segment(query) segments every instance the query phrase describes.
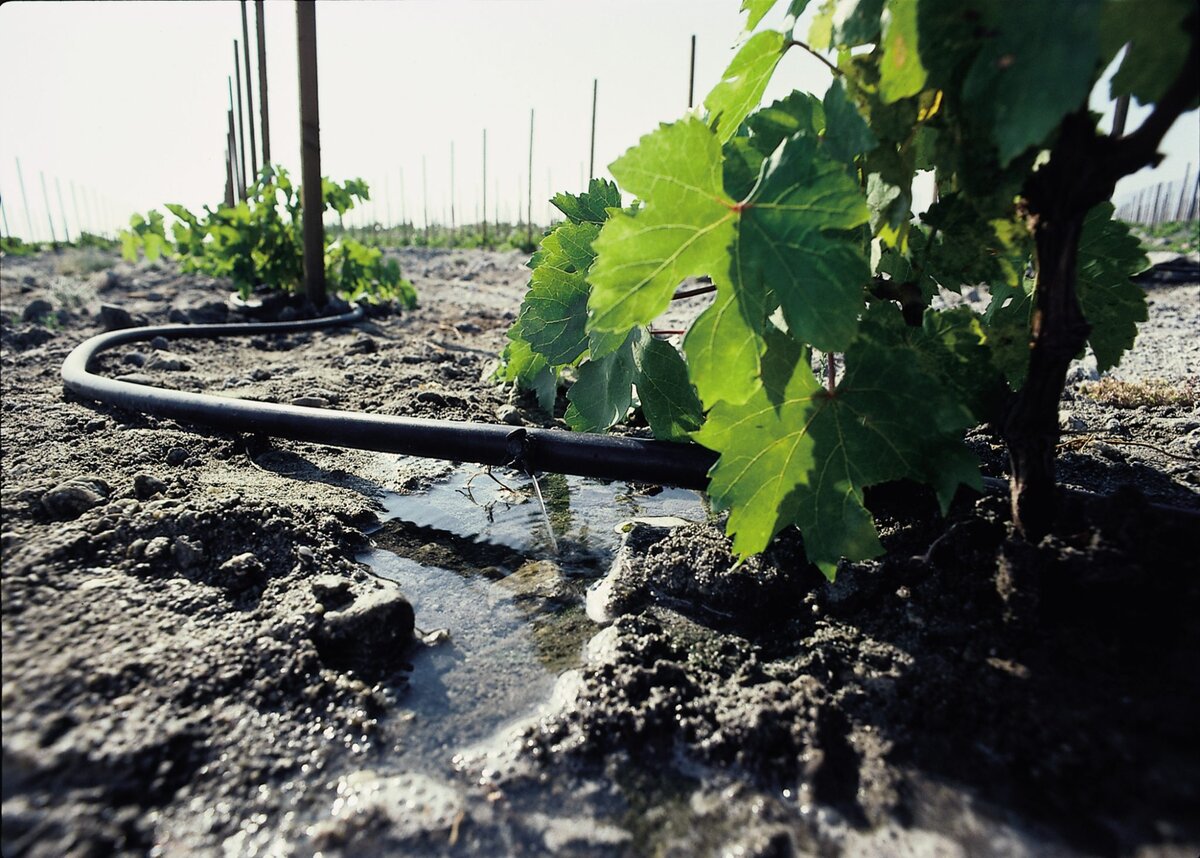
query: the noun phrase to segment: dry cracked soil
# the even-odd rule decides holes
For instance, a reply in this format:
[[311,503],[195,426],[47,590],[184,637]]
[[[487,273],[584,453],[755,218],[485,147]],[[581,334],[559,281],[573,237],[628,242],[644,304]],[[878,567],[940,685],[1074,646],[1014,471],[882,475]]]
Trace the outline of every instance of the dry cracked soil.
[[[494,545],[436,530],[380,529],[383,493],[419,495],[447,473],[438,463],[187,425],[84,400],[63,391],[61,361],[89,335],[127,325],[234,321],[226,283],[179,272],[171,263],[129,265],[95,250],[2,259],[3,837],[4,856],[177,855],[1079,855],[1194,856],[1200,847],[1200,579],[1196,559],[1200,442],[1200,285],[1147,283],[1152,318],[1112,380],[1126,381],[1122,398],[1095,384],[1094,364],[1077,363],[1062,405],[1061,481],[1073,489],[1052,535],[1033,545],[1014,535],[1003,497],[963,494],[946,516],[915,486],[884,486],[870,497],[888,554],[876,561],[844,565],[832,586],[805,565],[797,536],[785,533],[763,557],[735,564],[717,517],[632,523],[614,557],[568,576],[563,557]],[[103,354],[96,372],[145,384],[302,406],[557,428],[558,418],[489,379],[527,278],[520,254],[412,250],[397,254],[422,299],[414,312],[377,312],[356,325],[287,335],[134,343]],[[429,647],[456,648],[455,633],[429,635],[400,588],[359,561],[371,543],[470,580],[507,581],[540,629],[558,628],[555,691],[484,741],[438,753],[417,767],[395,763],[413,728],[410,696],[439,680],[415,654]],[[1002,446],[985,427],[970,436],[988,475],[1003,477]]]

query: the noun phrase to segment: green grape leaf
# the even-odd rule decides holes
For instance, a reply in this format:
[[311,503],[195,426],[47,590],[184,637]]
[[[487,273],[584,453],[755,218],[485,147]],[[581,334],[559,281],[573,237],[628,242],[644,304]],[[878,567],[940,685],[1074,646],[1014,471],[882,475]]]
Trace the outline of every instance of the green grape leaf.
[[740,49],[724,73],[722,79],[706,98],[703,104],[709,113],[710,121],[717,130],[720,142],[724,143],[735,135],[744,119],[758,106],[767,84],[787,46],[785,34],[767,29],[752,36]]
[[825,131],[825,108],[821,101],[813,94],[795,91],[789,95],[754,113],[747,121],[752,133],[749,143],[765,157],[772,154],[784,140],[798,133],[818,135]]
[[809,29],[808,44],[814,51],[826,51],[832,46],[833,19],[835,0],[824,0],[813,19]]
[[591,330],[622,332],[649,322],[666,308],[677,285],[687,277],[718,273],[727,267],[727,249],[732,240],[735,202],[725,194],[720,143],[709,128],[693,117],[672,124],[661,126],[609,167],[622,187],[642,199],[645,205],[636,215],[615,211],[593,244],[598,256],[588,276],[593,289],[589,301]]
[[634,354],[637,375],[635,383],[642,410],[656,438],[661,440],[686,441],[695,430],[699,429],[703,419],[701,403],[688,378],[688,370],[683,358],[671,343],[648,336]]
[[836,79],[826,93],[823,104],[825,123],[824,146],[833,158],[852,164],[855,156],[873,150],[878,144],[878,140],[846,93],[841,81]]
[[602,432],[624,419],[632,404],[632,387],[636,373],[634,350],[643,335],[641,328],[635,328],[629,333],[621,347],[601,358],[589,360],[580,367],[577,380],[567,393],[570,403],[563,418],[573,430],[584,432]]
[[1103,372],[1117,365],[1125,351],[1132,348],[1137,332],[1137,323],[1146,321],[1148,317],[1146,294],[1142,288],[1130,280],[1130,276],[1146,268],[1148,261],[1141,249],[1138,239],[1132,235],[1125,224],[1112,220],[1114,206],[1107,202],[1092,208],[1086,216],[1080,241],[1077,266],[1077,294],[1082,311],[1091,326],[1088,341],[1096,357],[1099,371]]
[[[1003,166],[1030,147],[1041,144],[1058,125],[1062,118],[1084,102],[1091,87],[1091,78],[1099,57],[1099,0],[1045,3],[996,3],[968,0],[955,14],[978,11],[977,29],[982,35],[966,78],[961,83],[962,105],[990,128]],[[928,44],[939,44],[938,40],[921,40]]]
[[759,333],[748,326],[740,311],[730,283],[725,278],[713,277],[718,290],[716,300],[693,322],[683,341],[690,376],[703,403],[710,407],[719,401],[743,403],[759,386],[760,356],[764,347]]
[[497,374],[500,379],[517,383],[521,388],[533,391],[541,408],[549,414],[553,414],[557,391],[557,374],[547,363],[544,357],[533,352],[528,343],[523,337],[519,321],[508,332],[510,340],[503,353],[501,367]]
[[755,146],[752,138],[739,136],[728,141],[722,148],[723,160],[723,181],[726,192],[733,200],[745,200],[753,190],[761,171],[764,155]]
[[1195,9],[1195,0],[1108,0],[1101,9],[1100,27],[1101,53],[1107,62],[1127,43],[1128,50],[1111,82],[1111,97],[1131,95],[1144,105],[1157,102],[1182,69],[1190,43],[1190,37],[1184,25],[1188,14]]
[[[832,396],[816,380],[800,349],[796,363],[764,361],[764,371],[781,372],[786,380],[770,379],[743,404],[717,403],[695,439],[721,455],[710,473],[709,493],[717,509],[731,509],[727,530],[734,537],[733,550],[742,557],[762,550],[783,527],[794,523],[800,526],[808,559],[832,580],[838,558],[866,559],[882,552],[871,516],[863,504],[863,488],[907,476],[934,484],[944,504],[958,483],[978,483],[978,469],[959,436],[974,420],[937,378],[922,374],[901,336],[904,326],[897,310],[885,306],[864,321],[863,334],[846,353],[846,373]],[[780,394],[776,402],[767,393],[773,386]]]
[[883,52],[880,61],[880,96],[886,104],[918,94],[923,89],[927,75],[919,54],[919,41],[917,19],[917,0],[889,0],[884,16],[883,39]]
[[746,30],[753,30],[770,10],[778,0],[742,0],[740,11],[749,13],[746,24]]
[[832,19],[833,44],[846,47],[879,42],[881,15],[883,10],[884,0],[838,0],[834,8]]
[[926,376],[938,378],[971,413],[976,421],[981,422],[991,419],[998,411],[1006,391],[1003,375],[994,364],[980,316],[966,306],[940,311],[926,310],[921,328],[906,328],[904,338],[913,348],[917,365]]
[[925,255],[925,272],[944,288],[958,293],[963,286],[982,283],[1019,285],[1032,250],[1030,234],[1024,224],[1015,219],[1011,211],[1007,220],[985,218],[965,195],[955,192],[943,196],[922,215],[922,223],[936,231]]
[[1004,375],[1010,387],[1015,390],[1021,387],[1027,375],[1031,343],[1030,322],[1033,306],[1033,281],[1023,279],[1018,285],[992,283],[992,297],[984,314],[988,344],[991,349],[993,362]]
[[594,257],[592,245],[601,227],[591,222],[575,223],[567,222],[559,226],[542,240],[541,247],[530,263],[533,268],[530,285],[519,315],[521,333],[534,352],[542,355],[551,366],[559,366],[574,362],[587,349],[586,314],[589,289],[585,277]]
[[603,224],[608,218],[607,208],[620,208],[622,204],[619,191],[615,183],[594,177],[589,184],[588,191],[579,195],[560,193],[551,198],[551,203],[557,208],[574,224],[588,223]]
[[770,289],[783,310],[791,335],[824,351],[843,351],[854,337],[863,303],[862,290],[871,273],[859,241],[843,232],[865,223],[869,215],[858,185],[841,163],[829,159],[813,138],[800,135],[790,138],[768,161],[762,181],[740,216],[731,272],[737,285],[742,313],[753,329],[761,330],[763,310],[774,306],[765,293]]

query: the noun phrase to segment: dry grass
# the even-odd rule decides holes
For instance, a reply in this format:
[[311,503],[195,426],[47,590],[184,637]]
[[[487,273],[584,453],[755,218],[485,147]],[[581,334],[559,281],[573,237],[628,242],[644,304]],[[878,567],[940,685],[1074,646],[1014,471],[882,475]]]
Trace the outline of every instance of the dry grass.
[[1200,380],[1192,379],[1179,383],[1172,383],[1159,379],[1132,382],[1106,377],[1098,381],[1082,384],[1082,392],[1098,402],[1120,408],[1133,408],[1151,406],[1191,406],[1200,401]]

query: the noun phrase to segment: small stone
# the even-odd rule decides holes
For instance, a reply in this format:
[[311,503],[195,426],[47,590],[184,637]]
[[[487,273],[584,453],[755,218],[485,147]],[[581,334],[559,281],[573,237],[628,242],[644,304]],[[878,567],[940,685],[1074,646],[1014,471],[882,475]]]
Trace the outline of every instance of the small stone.
[[178,466],[186,462],[189,457],[188,451],[180,447],[172,447],[167,451],[166,458],[166,464],[173,466]]
[[1112,445],[1104,443],[1096,443],[1094,446],[1096,453],[1111,461],[1120,463],[1126,461],[1126,455],[1120,450]]
[[28,322],[39,322],[49,315],[53,312],[53,305],[48,301],[44,299],[35,299],[26,306],[22,314],[22,320]]
[[416,395],[416,401],[443,407],[446,403],[445,398],[440,394],[433,391],[422,391]]
[[365,334],[360,334],[351,342],[346,351],[350,354],[360,354],[373,353],[378,350],[378,344],[376,340]]
[[111,331],[135,327],[136,323],[128,311],[118,306],[109,304],[101,304],[99,312],[100,322],[105,331]]
[[258,367],[251,371],[249,376],[252,381],[259,382],[269,380],[272,376],[270,371],[262,367]]
[[314,578],[310,585],[314,596],[321,605],[328,609],[337,609],[343,607],[351,601],[351,592],[350,583],[344,578],[334,575],[321,575]]
[[296,308],[289,305],[282,308],[279,312],[277,317],[279,322],[288,322],[297,320],[300,314]]
[[1082,431],[1087,428],[1084,420],[1068,410],[1062,410],[1059,414],[1059,426],[1061,430],[1068,431]]
[[1110,434],[1122,436],[1128,435],[1126,428],[1118,418],[1112,417],[1107,420],[1104,427],[1106,432]]
[[144,559],[148,561],[154,561],[165,557],[169,554],[171,547],[171,542],[166,536],[160,536],[152,539],[147,543],[144,549],[143,554]]
[[186,570],[196,567],[204,560],[205,552],[202,544],[199,540],[184,536],[177,536],[171,549],[176,562],[180,568]]
[[168,487],[166,483],[153,475],[145,473],[139,473],[134,476],[134,495],[140,500],[146,500],[151,498],[158,494],[166,494]]
[[294,398],[290,401],[292,405],[297,406],[317,408],[327,408],[330,404],[328,400],[320,396],[308,395],[305,395]]
[[354,669],[367,673],[385,672],[398,667],[403,661],[404,650],[412,641],[415,617],[412,605],[396,587],[383,587],[358,597],[345,609],[327,612],[315,636],[315,642],[323,660],[332,667],[340,669]]
[[177,308],[172,308],[168,314],[168,318],[171,323],[178,324],[190,324],[191,320],[185,312]]
[[248,577],[260,574],[263,570],[262,564],[252,552],[246,552],[234,556],[225,561],[219,568],[221,572],[229,573],[239,577]]
[[86,477],[68,480],[43,494],[40,500],[42,507],[53,517],[60,520],[72,520],[77,518],[84,512],[104,502],[112,491],[107,483],[95,477]]
[[500,422],[511,425],[521,425],[523,422],[520,412],[517,408],[509,404],[498,406],[494,412],[496,417]]
[[111,269],[102,272],[96,273],[87,280],[86,287],[101,293],[113,290],[124,285],[124,279],[117,273]]
[[141,367],[145,365],[147,360],[146,355],[139,351],[132,351],[124,355],[122,359],[124,363],[130,364],[136,367]]
[[175,354],[168,351],[154,351],[147,360],[145,364],[146,369],[162,371],[186,371],[192,368],[191,363]]
[[104,418],[95,418],[85,423],[85,430],[89,432],[94,432],[102,430],[106,428],[108,424]]
[[195,324],[223,323],[227,320],[229,310],[225,302],[213,300],[187,311],[188,320]]
[[155,350],[162,351],[168,350],[170,346],[169,340],[162,336],[156,336],[149,341],[150,347]]

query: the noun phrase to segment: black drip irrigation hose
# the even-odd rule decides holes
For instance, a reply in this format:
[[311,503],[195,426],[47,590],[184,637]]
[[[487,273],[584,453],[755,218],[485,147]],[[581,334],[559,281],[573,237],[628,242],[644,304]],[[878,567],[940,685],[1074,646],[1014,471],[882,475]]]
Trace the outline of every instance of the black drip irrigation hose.
[[364,317],[360,307],[351,312],[336,316],[297,322],[152,326],[119,330],[95,336],[78,345],[67,357],[61,370],[65,388],[80,396],[135,411],[229,431],[246,432],[343,447],[494,466],[506,466],[532,473],[543,471],[612,480],[649,483],[703,490],[716,454],[700,446],[562,431],[403,417],[269,403],[166,389],[95,375],[88,368],[98,354],[121,345],[161,337],[173,339],[283,334],[357,322]]
[[[294,322],[153,326],[125,329],[94,336],[77,346],[64,361],[61,372],[65,388],[80,396],[134,411],[229,431],[254,433],[333,446],[511,468],[531,473],[546,472],[704,490],[708,484],[708,473],[718,454],[697,445],[553,430],[382,415],[270,403],[160,388],[96,375],[88,369],[96,355],[120,345],[162,337],[172,339],[284,334],[358,322],[364,317],[360,307],[341,315]],[[1200,511],[1151,503],[1153,510],[1200,521]],[[1006,480],[984,477],[984,491],[1007,494],[1010,486]],[[1064,493],[1094,499],[1102,496],[1076,489],[1063,489]]]

